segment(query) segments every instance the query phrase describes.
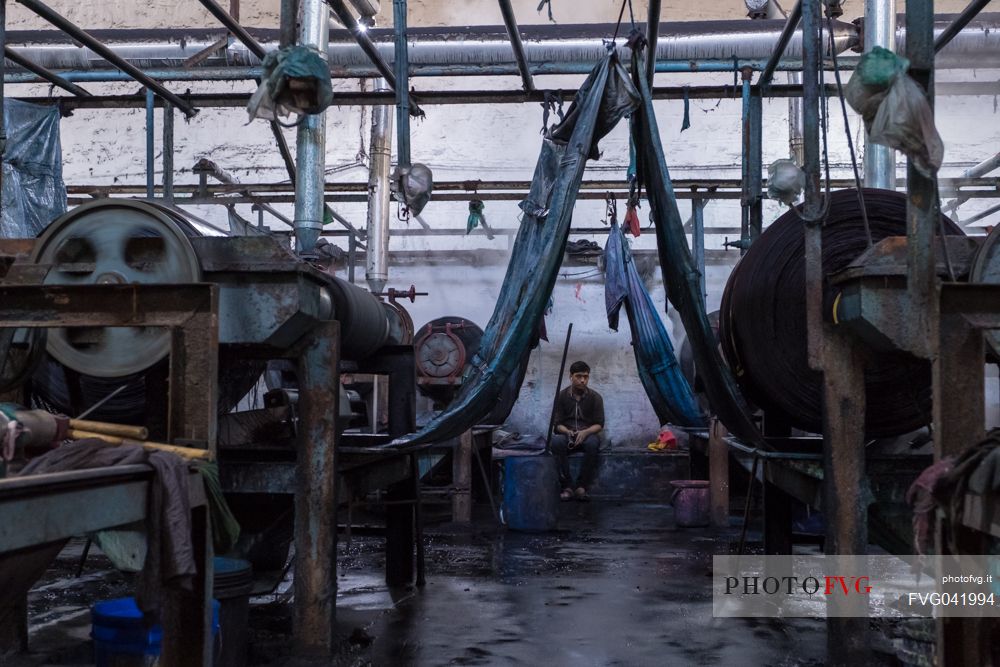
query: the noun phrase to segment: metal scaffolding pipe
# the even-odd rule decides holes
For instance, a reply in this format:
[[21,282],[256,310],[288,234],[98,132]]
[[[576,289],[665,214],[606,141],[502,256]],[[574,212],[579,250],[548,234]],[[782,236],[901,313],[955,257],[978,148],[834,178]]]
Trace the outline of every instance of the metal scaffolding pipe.
[[396,86],[396,77],[393,70],[368,36],[367,31],[362,29],[361,25],[346,6],[342,0],[327,0],[328,4],[337,16],[339,21],[348,29],[358,45],[378,71],[380,75],[387,83],[390,89],[394,90]]
[[934,48],[935,52],[940,52],[946,45],[950,43],[955,36],[959,34],[968,23],[977,16],[982,9],[988,4],[990,0],[973,0],[957,18],[954,22],[937,35],[934,42]]
[[802,7],[802,0],[797,0],[785,23],[766,65],[758,81],[759,85],[766,87],[770,85],[776,67],[788,48],[793,35],[798,34],[801,41],[801,31],[797,32],[798,25],[801,19]]
[[[864,36],[865,52],[870,51],[877,46],[895,52],[896,46],[896,0],[865,0]],[[865,152],[863,158],[864,186],[886,189],[896,189],[895,152],[892,148],[870,142],[866,132],[865,141]]]
[[509,0],[498,0],[501,11],[522,81],[524,90],[529,92],[535,89],[529,65],[514,13]]
[[204,7],[221,23],[244,45],[258,58],[263,59],[267,52],[261,46],[247,31],[243,26],[214,0],[199,0]]
[[197,110],[153,79],[149,77],[138,68],[119,56],[111,49],[47,6],[37,0],[18,0],[22,5],[61,30],[71,37],[102,57],[108,62],[124,71],[147,88],[152,90],[158,95],[168,100],[190,118],[197,114]]
[[88,91],[78,86],[55,73],[30,61],[8,47],[4,47],[3,52],[6,58],[15,64],[35,74],[40,78],[77,96],[82,97],[86,97],[91,95]]
[[[391,146],[393,107],[385,105],[373,107],[370,148],[370,168],[367,225],[366,280],[372,293],[382,292],[388,280],[389,260]],[[386,85],[383,80],[376,84],[376,89],[385,89]]]
[[[303,117],[297,132],[297,171],[294,219],[297,251],[310,252],[322,231],[324,215],[325,145],[326,134],[325,129],[326,111],[315,114],[308,114]],[[316,48],[322,53],[327,53],[329,11],[327,5],[321,0],[300,0],[300,24],[298,36],[299,44]]]
[[[798,165],[803,164],[802,115],[800,99],[796,96],[788,99],[788,107],[789,157]],[[768,0],[764,16],[768,19],[779,19],[784,20],[783,10],[778,6],[775,0]],[[801,73],[790,71],[785,74],[788,85],[801,85]],[[772,88],[768,87],[768,92],[770,96]]]
[[[661,4],[660,0],[650,0],[648,8],[647,19],[647,33],[648,49],[647,53],[653,54],[657,53],[657,48],[659,32],[659,25],[661,10]],[[650,87],[652,87],[655,71],[656,73],[656,57],[647,58],[646,65],[646,74]]]
[[409,124],[410,106],[408,72],[407,4],[406,0],[393,0],[395,39],[395,71],[398,84],[395,89],[396,93],[397,135],[397,163],[399,168],[411,166],[410,143],[410,128]]

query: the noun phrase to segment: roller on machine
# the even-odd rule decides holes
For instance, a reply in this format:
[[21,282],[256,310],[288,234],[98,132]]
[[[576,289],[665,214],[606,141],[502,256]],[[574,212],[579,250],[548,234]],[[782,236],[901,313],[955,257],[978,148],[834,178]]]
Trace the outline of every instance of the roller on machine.
[[[822,432],[822,396],[821,375],[808,367],[805,280],[804,224],[794,209],[779,217],[754,243],[733,270],[721,299],[720,336],[724,355],[748,400],[763,409],[764,413],[801,430],[814,433]],[[869,437],[886,437],[907,433],[928,424],[931,418],[931,363],[902,352],[872,351],[865,373],[866,395],[866,432]],[[836,293],[829,281],[831,275],[844,268],[869,248],[856,190],[841,190],[830,194],[828,215],[823,225],[824,313],[829,319]],[[863,193],[874,244],[887,237],[906,235],[906,196],[900,193],[866,188]],[[949,235],[962,235],[960,228],[942,215],[942,222]]]
[[[340,322],[342,359],[364,359],[386,344],[405,342],[408,315],[400,314],[400,306],[384,303],[365,290],[316,269],[290,252],[276,237],[216,237],[203,235],[199,223],[181,211],[153,201],[112,199],[93,201],[72,210],[50,224],[39,236],[28,261],[15,263],[3,280],[23,284],[174,284],[210,282],[219,284],[219,410],[227,412],[258,382],[268,350],[279,354],[304,336],[319,320],[336,319]],[[161,328],[128,327],[118,328],[97,327],[19,331],[5,347],[9,363],[0,379],[8,387],[30,375],[35,396],[47,406],[70,415],[125,386],[92,417],[120,423],[147,423],[156,431],[157,414],[147,412],[147,405],[164,403],[170,332]],[[264,353],[246,354],[246,345],[264,349]]]

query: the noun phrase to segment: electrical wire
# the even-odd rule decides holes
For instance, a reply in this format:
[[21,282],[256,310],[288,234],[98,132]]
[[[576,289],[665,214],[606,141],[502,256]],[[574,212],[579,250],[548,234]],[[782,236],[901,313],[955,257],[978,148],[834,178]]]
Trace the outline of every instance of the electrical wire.
[[833,27],[828,4],[827,7],[827,20],[829,28],[829,40],[834,68],[834,74],[838,91],[838,95],[844,121],[845,132],[847,140],[858,199],[869,249],[874,245],[864,199],[862,183],[858,167],[854,145],[851,134],[849,121],[841,78],[834,37]]

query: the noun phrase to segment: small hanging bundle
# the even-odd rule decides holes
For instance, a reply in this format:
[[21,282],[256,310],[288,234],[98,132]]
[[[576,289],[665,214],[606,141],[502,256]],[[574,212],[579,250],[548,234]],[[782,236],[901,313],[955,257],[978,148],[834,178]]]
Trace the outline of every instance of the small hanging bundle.
[[484,206],[484,202],[479,199],[472,199],[469,203],[469,214],[467,222],[467,234],[481,224],[485,227]]
[[623,228],[628,230],[635,238],[639,237],[641,233],[641,228],[640,221],[637,210],[640,206],[637,181],[633,180],[630,186],[630,190],[625,217],[623,223]]

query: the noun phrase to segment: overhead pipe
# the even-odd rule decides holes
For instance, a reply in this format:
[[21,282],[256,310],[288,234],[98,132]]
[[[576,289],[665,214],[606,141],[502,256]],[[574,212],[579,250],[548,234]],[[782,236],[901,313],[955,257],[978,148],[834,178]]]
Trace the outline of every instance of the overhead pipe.
[[88,91],[69,81],[57,74],[38,65],[23,57],[17,52],[5,46],[3,49],[4,56],[13,63],[31,72],[40,78],[79,97],[87,97],[91,95]]
[[535,89],[530,68],[512,6],[509,0],[498,0],[506,28],[521,77],[524,90],[529,92]]
[[[865,53],[876,47],[880,47],[896,52],[896,0],[865,0],[864,37]],[[894,190],[896,186],[895,161],[895,150],[889,147],[871,142],[866,132],[865,139],[865,150],[863,160],[863,170],[864,186],[869,187]]]
[[[388,280],[389,260],[391,146],[392,139],[393,111],[391,106],[375,106],[372,111],[370,150],[370,168],[367,225],[366,280],[371,292],[376,294],[382,292]],[[384,90],[388,87],[383,80],[376,83],[376,90]]]
[[[657,38],[656,71],[711,71],[733,70],[747,65],[761,68],[774,51],[785,21],[755,20],[688,22],[672,24],[670,33]],[[468,31],[410,30],[409,60],[412,74],[422,76],[447,76],[451,74],[515,74],[519,73],[504,27],[483,27],[483,38],[471,39]],[[547,27],[519,26],[532,74],[585,74],[607,51],[601,40],[615,28],[610,25],[591,26],[559,26],[557,31]],[[139,65],[145,70],[182,69],[186,60],[216,42],[216,35],[193,36],[173,30],[131,31],[144,37],[124,41],[112,33],[106,36],[110,49],[120,57]],[[944,48],[937,59],[939,68],[967,68],[971,58],[981,67],[1000,66],[1000,13],[980,14]],[[67,41],[54,42],[55,34],[11,31],[7,41],[17,47],[23,56],[52,71],[109,69],[108,61]],[[380,76],[362,50],[346,32],[334,31],[335,41],[327,48],[334,76],[346,78]],[[220,68],[259,67],[261,61],[243,44],[236,42],[198,66],[209,71]],[[838,54],[861,45],[858,26],[834,20],[834,36]],[[797,31],[791,35],[778,69],[801,66],[801,33]],[[385,41],[391,34],[381,29],[367,32],[382,58],[388,62],[393,58],[393,44]],[[257,40],[267,52],[278,48],[276,31],[253,31],[263,37]],[[939,20],[934,30],[939,36],[952,22]],[[895,34],[901,49],[905,30],[900,26]],[[622,46],[619,54],[627,57],[627,48]],[[260,75],[248,72],[244,78]]]
[[797,36],[801,39],[801,33],[798,29],[802,12],[802,0],[797,0],[793,9],[789,14],[774,46],[767,63],[758,81],[759,85],[765,88],[770,85],[774,73],[780,60],[785,57],[793,37]]
[[[296,247],[299,252],[307,252],[313,249],[323,227],[325,168],[326,111],[315,114],[305,114],[298,127],[296,153],[297,171],[294,215]],[[300,22],[297,41],[300,45],[315,47],[321,54],[328,53],[329,13],[327,5],[321,0],[300,0]]]
[[[725,63],[732,72],[734,56],[738,61],[766,60],[771,54],[784,22],[763,20],[753,22],[739,21],[687,22],[673,25],[670,32],[659,37],[656,50],[657,72],[661,62],[715,61]],[[506,71],[517,73],[516,62],[504,26],[486,27],[482,38],[470,38],[468,31],[411,31],[408,58],[415,72],[423,67],[470,66],[490,68],[507,65]],[[608,51],[602,40],[615,28],[611,25],[561,27],[558,31],[550,29],[538,30],[533,26],[520,26],[526,55],[533,73],[577,73],[579,67],[591,68]],[[143,31],[153,43],[138,40],[114,41],[112,34],[107,37],[115,53],[148,69],[181,68],[186,60],[214,43],[216,35],[195,37],[174,31]],[[23,39],[22,53],[35,62],[54,70],[82,70],[108,68],[101,58],[70,43],[41,43],[37,33],[19,35],[12,33],[11,39]],[[370,60],[348,33],[334,30],[335,41],[328,46],[329,59],[337,73],[343,71],[353,77],[362,72],[374,73]],[[260,59],[241,43],[234,42],[223,52],[212,56],[203,63],[204,67],[251,67],[260,65]],[[837,50],[847,50],[860,44],[858,28],[850,23],[834,22]],[[394,42],[374,40],[378,37],[388,38],[391,34],[381,29],[367,31],[383,61],[390,62],[394,56]],[[801,37],[796,33],[791,36],[785,55],[788,60],[801,59]],[[277,48],[276,35],[260,31],[271,38],[258,40],[267,52]],[[620,46],[620,56],[629,57],[627,47]],[[1000,56],[1000,37],[996,37],[996,51]],[[158,35],[170,35],[170,42]]]
[[124,71],[147,88],[170,102],[190,118],[197,114],[197,110],[159,83],[145,74],[137,67],[118,55],[114,51],[68,20],[38,0],[17,0],[20,4],[55,26],[77,41],[81,43],[108,62]]

